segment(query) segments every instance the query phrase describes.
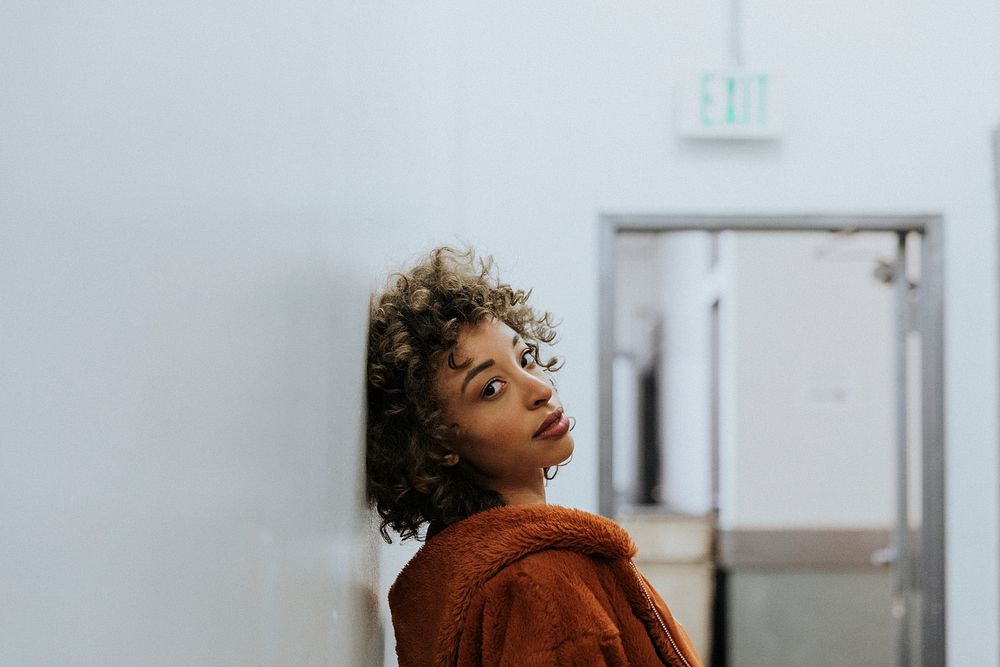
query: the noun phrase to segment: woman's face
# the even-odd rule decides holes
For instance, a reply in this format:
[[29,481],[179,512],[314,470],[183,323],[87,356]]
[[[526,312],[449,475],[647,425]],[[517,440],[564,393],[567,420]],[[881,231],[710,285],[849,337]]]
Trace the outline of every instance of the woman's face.
[[439,367],[435,381],[435,388],[445,413],[445,423],[456,428],[456,437],[452,449],[481,476],[484,484],[502,493],[508,485],[537,481],[541,468],[560,464],[572,454],[574,444],[567,417],[549,379],[533,357],[530,348],[509,326],[497,320],[489,320],[478,325],[466,327],[459,335],[454,359],[461,368],[451,369],[446,361]]

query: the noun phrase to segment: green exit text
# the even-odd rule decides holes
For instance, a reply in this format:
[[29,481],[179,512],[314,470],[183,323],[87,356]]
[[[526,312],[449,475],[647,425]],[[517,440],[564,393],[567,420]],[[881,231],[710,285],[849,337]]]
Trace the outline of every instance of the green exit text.
[[702,75],[701,86],[700,123],[705,127],[761,128],[767,126],[767,97],[768,75],[758,74],[742,76],[709,74]]

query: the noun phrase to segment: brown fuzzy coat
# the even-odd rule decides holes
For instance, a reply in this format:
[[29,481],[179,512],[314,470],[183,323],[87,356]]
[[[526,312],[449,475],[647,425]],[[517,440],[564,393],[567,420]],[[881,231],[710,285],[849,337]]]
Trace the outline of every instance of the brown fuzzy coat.
[[702,666],[690,640],[662,600],[630,561],[636,550],[626,531],[608,519],[581,511],[548,505],[514,505],[487,510],[450,526],[426,543],[403,570],[388,593],[400,667],[472,665],[499,666],[657,665]]

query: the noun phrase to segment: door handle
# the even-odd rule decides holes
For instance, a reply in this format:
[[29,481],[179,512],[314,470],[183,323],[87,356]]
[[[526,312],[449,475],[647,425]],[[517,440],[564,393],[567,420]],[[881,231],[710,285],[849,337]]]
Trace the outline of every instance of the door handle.
[[873,565],[882,566],[892,566],[898,559],[898,549],[894,546],[890,545],[876,550],[871,553],[870,561]]

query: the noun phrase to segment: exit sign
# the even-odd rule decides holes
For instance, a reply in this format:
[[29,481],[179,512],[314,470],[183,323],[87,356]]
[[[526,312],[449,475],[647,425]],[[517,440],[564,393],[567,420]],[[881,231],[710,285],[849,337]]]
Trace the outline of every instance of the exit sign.
[[781,136],[783,120],[780,92],[775,86],[772,76],[766,72],[755,72],[742,70],[701,71],[687,79],[678,91],[678,131],[681,136],[691,138],[742,139],[775,139]]

